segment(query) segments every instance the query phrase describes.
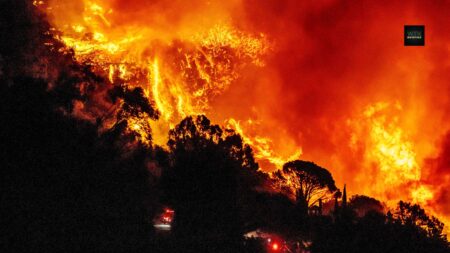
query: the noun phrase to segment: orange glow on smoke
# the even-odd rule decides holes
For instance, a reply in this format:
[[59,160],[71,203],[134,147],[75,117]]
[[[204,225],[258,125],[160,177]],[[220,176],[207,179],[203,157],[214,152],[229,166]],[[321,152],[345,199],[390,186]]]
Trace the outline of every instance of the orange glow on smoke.
[[[156,144],[163,145],[167,142],[167,131],[187,115],[207,114],[211,112],[210,100],[227,90],[230,86],[242,73],[242,69],[247,65],[258,67],[264,67],[264,56],[269,50],[270,44],[262,33],[255,34],[245,33],[221,22],[209,24],[203,29],[188,31],[181,27],[182,33],[188,34],[181,37],[167,32],[155,31],[151,27],[128,24],[114,23],[116,12],[108,1],[89,1],[72,1],[74,5],[79,5],[80,12],[73,14],[74,19],[69,15],[59,16],[55,9],[63,8],[68,4],[61,1],[50,1],[51,14],[58,29],[64,33],[58,38],[74,51],[78,61],[88,63],[102,75],[107,76],[111,83],[118,82],[133,86],[142,86],[147,96],[154,102],[161,114],[161,120],[153,125],[153,136]],[[299,157],[301,152],[297,151],[289,156],[278,155],[272,148],[270,139],[266,137],[248,135],[236,122],[232,117],[224,121],[231,127],[236,127],[247,142],[255,148],[257,158],[265,159],[273,167],[280,166],[289,159]],[[136,131],[142,129],[135,124],[130,129]],[[147,75],[147,80],[140,78],[142,73]]]
[[[443,32],[450,21],[445,6],[437,7],[425,1],[408,4],[387,3],[379,4],[363,2],[350,4],[334,0],[317,1],[309,3],[290,0],[281,2],[273,0],[192,1],[94,0],[51,0],[33,2],[46,11],[53,26],[61,33],[54,35],[73,50],[78,61],[91,65],[94,70],[112,83],[143,87],[147,97],[154,102],[161,114],[159,121],[131,118],[130,131],[138,131],[143,139],[147,138],[145,132],[151,126],[153,142],[162,146],[167,142],[167,131],[187,115],[205,114],[214,121],[235,129],[253,149],[262,169],[270,171],[293,159],[311,160],[330,170],[339,186],[347,183],[349,192],[370,195],[392,204],[401,199],[419,203],[445,221],[450,217],[450,208],[446,191],[450,184],[450,165],[445,158],[450,149],[443,139],[450,130],[450,60],[450,34]],[[426,24],[427,38],[426,47],[403,47],[403,28],[404,24]],[[95,112],[80,102],[75,105],[75,115],[87,119],[95,119]]]

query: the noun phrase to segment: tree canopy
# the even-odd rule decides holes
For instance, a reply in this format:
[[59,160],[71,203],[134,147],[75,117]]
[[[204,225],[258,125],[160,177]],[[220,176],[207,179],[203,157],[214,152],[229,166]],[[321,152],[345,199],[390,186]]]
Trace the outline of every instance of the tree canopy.
[[241,236],[243,231],[242,212],[243,199],[258,183],[257,170],[258,166],[254,159],[250,147],[244,144],[241,137],[232,131],[223,130],[220,126],[211,124],[204,115],[184,118],[169,134],[170,165],[163,174],[163,182],[168,202],[176,211],[174,230],[178,233],[204,235],[220,234],[226,237]]
[[349,205],[352,209],[354,209],[358,216],[363,217],[367,212],[372,211],[382,213],[385,208],[385,206],[383,203],[376,199],[368,196],[362,195],[355,195],[350,198]]
[[319,166],[312,162],[306,161],[296,160],[284,164],[282,170],[274,173],[278,180],[281,180],[283,187],[287,188],[295,197],[296,201],[301,203],[308,207],[315,205],[319,200],[325,198],[331,193],[335,192],[337,188],[330,172],[326,169]]
[[433,238],[442,239],[447,237],[443,233],[444,224],[435,217],[427,215],[424,209],[417,204],[412,204],[404,201],[400,201],[397,206],[392,215],[393,219],[397,222],[403,225],[409,226],[413,226],[419,228],[426,233],[429,237]]

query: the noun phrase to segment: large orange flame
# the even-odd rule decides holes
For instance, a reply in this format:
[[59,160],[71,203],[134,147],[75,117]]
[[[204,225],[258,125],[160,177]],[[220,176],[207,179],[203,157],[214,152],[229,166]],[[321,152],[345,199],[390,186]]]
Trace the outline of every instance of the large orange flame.
[[[440,32],[449,21],[444,8],[437,8],[426,1],[400,5],[388,2],[385,6],[366,3],[346,4],[335,0],[310,3],[292,1],[200,1],[82,0],[50,0],[33,2],[47,12],[52,24],[59,33],[54,35],[74,51],[78,61],[91,65],[94,70],[111,82],[142,87],[149,100],[153,101],[161,114],[160,120],[151,123],[155,144],[164,145],[168,130],[186,116],[193,114],[205,114],[213,120],[235,129],[251,145],[262,168],[268,171],[278,168],[287,161],[300,158],[314,161],[331,170],[338,184],[347,183],[350,192],[371,195],[393,204],[400,199],[420,203],[444,220],[450,215],[448,204],[440,202],[450,181],[449,165],[442,158],[447,152],[440,150],[439,141],[450,130],[448,57],[450,36]],[[402,44],[402,28],[407,23],[425,23],[429,40],[424,48],[405,48]],[[142,131],[145,120],[132,118],[131,131]],[[75,114],[89,119],[88,110],[83,104],[77,104]],[[443,175],[438,179],[432,175],[435,171]]]
[[[61,2],[51,0],[48,9],[58,30],[63,32],[58,38],[74,51],[77,60],[91,65],[100,74],[107,77],[111,83],[122,82],[127,85],[143,87],[148,98],[154,102],[161,115],[161,120],[152,124],[155,143],[161,145],[166,143],[168,130],[186,116],[210,112],[211,100],[228,89],[241,74],[246,65],[260,67],[264,66],[264,57],[270,49],[270,44],[263,33],[245,33],[234,28],[230,24],[220,21],[216,23],[206,24],[204,28],[191,30],[181,27],[183,36],[178,35],[178,31],[171,33],[147,26],[117,22],[115,12],[110,1],[86,1]],[[223,121],[229,126],[236,128],[248,143],[254,146],[257,158],[263,159],[278,167],[291,158],[296,158],[301,154],[297,151],[294,155],[284,157],[275,153],[266,137],[248,135],[232,118]],[[71,15],[59,15],[59,11],[68,6],[78,6],[81,12]],[[143,128],[139,125],[140,120],[133,119],[134,123],[131,130],[138,131]]]

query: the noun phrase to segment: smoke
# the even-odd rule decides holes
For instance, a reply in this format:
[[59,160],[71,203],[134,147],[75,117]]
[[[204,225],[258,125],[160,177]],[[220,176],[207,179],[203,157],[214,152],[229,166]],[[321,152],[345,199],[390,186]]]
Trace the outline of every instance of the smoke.
[[[448,153],[448,145],[438,145],[450,129],[449,78],[449,33],[445,30],[450,18],[444,11],[450,7],[448,2],[432,3],[425,1],[417,1],[410,3],[391,1],[376,2],[322,1],[311,3],[300,3],[296,1],[244,1],[243,11],[235,20],[242,28],[264,32],[276,41],[276,51],[268,62],[265,71],[266,75],[257,75],[245,93],[252,95],[246,97],[252,100],[251,105],[258,110],[258,117],[264,122],[276,125],[275,129],[287,129],[287,134],[303,151],[302,159],[314,161],[331,170],[338,184],[348,183],[350,191],[376,195],[382,198],[410,198],[410,189],[403,186],[414,188],[424,183],[434,194],[436,203],[433,207],[437,213],[449,213],[445,195],[449,167],[444,165],[443,159]],[[390,185],[385,182],[386,174],[380,170],[381,160],[373,159],[377,146],[370,134],[376,122],[381,124],[387,145],[399,154],[409,152],[419,170],[418,179],[409,179],[394,167],[389,170],[398,173],[400,182]],[[404,47],[403,42],[403,27],[407,24],[425,24],[426,47]],[[387,106],[374,117],[363,116],[367,109],[380,103]],[[424,161],[441,153],[438,164],[431,168]],[[400,148],[389,142],[396,137]],[[400,145],[408,146],[411,150],[405,151]]]
[[450,186],[450,131],[443,139],[440,151],[436,158],[426,159],[426,174],[423,175],[423,182],[432,186],[436,191],[435,197],[430,201],[430,205],[436,207],[436,209],[447,215],[450,215],[450,190],[449,192]]
[[[51,21],[60,29],[68,29],[62,24],[82,21],[88,28],[100,30],[113,39],[134,37],[144,34],[143,46],[138,49],[134,58],[141,59],[164,51],[159,48],[176,48],[176,41],[189,41],[198,34],[218,25],[225,25],[252,36],[263,35],[272,48],[264,57],[262,65],[246,64],[236,70],[238,75],[227,88],[221,89],[219,95],[209,100],[207,116],[216,122],[227,122],[231,119],[238,123],[252,140],[267,147],[281,157],[294,159],[301,150],[301,159],[314,161],[331,171],[338,185],[346,183],[350,192],[356,192],[394,201],[400,198],[414,200],[413,193],[418,191],[424,205],[430,205],[437,213],[450,215],[445,187],[449,185],[448,172],[449,134],[450,128],[449,35],[447,26],[450,18],[446,13],[450,6],[448,2],[415,1],[407,3],[398,1],[358,2],[330,0],[309,2],[268,0],[228,1],[147,1],[141,0],[87,1],[52,1]],[[425,24],[425,47],[404,47],[403,42],[403,27],[407,24]],[[103,9],[94,9],[90,20],[85,20],[87,8],[98,2]],[[273,169],[265,159],[259,159],[263,168]],[[430,191],[433,197],[427,197]]]

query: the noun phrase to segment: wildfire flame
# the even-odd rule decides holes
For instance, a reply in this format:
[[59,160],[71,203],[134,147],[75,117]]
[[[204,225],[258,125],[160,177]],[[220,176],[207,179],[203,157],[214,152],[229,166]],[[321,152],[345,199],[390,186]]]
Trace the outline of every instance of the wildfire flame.
[[[422,51],[408,56],[391,53],[392,43],[387,46],[370,34],[379,34],[379,24],[367,23],[358,46],[337,36],[331,39],[322,32],[324,23],[314,16],[336,14],[336,22],[337,35],[345,27],[357,32],[360,26],[353,19],[352,11],[360,13],[358,5],[345,12],[331,1],[313,5],[288,1],[278,6],[265,5],[251,6],[255,13],[242,14],[246,4],[238,0],[226,1],[194,1],[189,4],[166,1],[147,2],[134,0],[128,2],[117,0],[51,0],[32,2],[48,14],[55,36],[67,46],[67,51],[73,50],[76,60],[89,66],[112,85],[119,84],[129,87],[142,87],[146,97],[153,102],[160,113],[160,120],[150,122],[149,118],[129,117],[128,131],[138,132],[143,140],[147,138],[150,125],[154,144],[163,145],[167,142],[167,131],[187,115],[205,114],[214,121],[223,122],[226,127],[235,129],[253,149],[261,167],[267,171],[279,168],[287,161],[301,158],[315,161],[330,169],[339,184],[347,183],[349,190],[374,196],[392,205],[400,199],[417,202],[436,213],[445,221],[443,211],[439,211],[435,202],[444,183],[438,188],[426,180],[430,177],[425,171],[424,159],[437,153],[434,143],[450,126],[438,120],[446,115],[442,109],[432,122],[443,126],[438,130],[420,126],[432,108],[445,107],[448,99],[430,92],[430,97],[421,96],[427,89],[419,86],[425,81],[421,78],[432,74],[432,62],[442,51],[427,57]],[[91,120],[95,112],[82,102],[74,102],[75,116]],[[358,79],[368,83],[377,78],[373,73],[364,71],[359,66],[369,63],[383,84],[361,86]],[[245,87],[252,87],[254,81],[259,83],[253,94],[259,98],[246,99]],[[305,83],[294,87],[298,94],[282,82],[298,82],[297,78]],[[369,59],[379,58],[389,63],[388,70]],[[419,108],[430,104],[429,100],[441,101],[429,110]],[[407,19],[398,21],[396,13],[387,18],[402,25]],[[323,78],[324,71],[329,71],[337,80]],[[374,49],[364,47],[365,41],[376,42]],[[235,104],[237,99],[245,103],[240,110]],[[388,32],[392,37],[393,29],[384,28],[383,33]],[[340,47],[331,51],[339,53],[330,53],[329,47]],[[392,83],[400,83],[398,91]],[[236,22],[236,17],[247,21]],[[387,56],[380,54],[381,47]],[[386,43],[396,40],[390,37]],[[318,66],[326,70],[317,71]],[[348,102],[350,106],[341,105]]]
[[[422,182],[421,168],[417,160],[415,151],[412,144],[407,135],[400,126],[399,119],[396,115],[402,111],[402,106],[398,103],[379,102],[369,106],[365,109],[361,117],[354,121],[349,121],[348,124],[355,129],[350,144],[353,149],[357,149],[361,147],[365,147],[365,160],[375,164],[377,171],[372,175],[364,175],[358,179],[362,182],[371,181],[370,188],[366,189],[371,195],[385,200],[393,207],[398,199],[402,199],[418,203],[430,210],[436,215],[433,206],[428,202],[434,198],[433,190],[427,185]],[[358,139],[358,136],[365,138]],[[372,165],[368,164],[366,166],[370,167]]]
[[[92,66],[97,73],[106,77],[112,84],[118,82],[130,86],[142,87],[148,99],[154,102],[161,115],[160,120],[152,124],[154,143],[164,145],[167,141],[167,132],[183,118],[189,115],[208,114],[212,100],[228,89],[239,76],[245,65],[264,66],[264,57],[270,50],[270,44],[264,33],[248,34],[220,22],[200,31],[193,31],[187,36],[180,38],[175,37],[169,39],[157,35],[147,27],[126,26],[118,28],[110,19],[116,12],[108,5],[108,1],[86,1],[80,1],[83,7],[78,19],[72,20],[54,15],[56,11],[66,5],[59,1],[49,1],[49,14],[54,17],[54,26],[63,33],[57,37],[67,46],[68,50],[73,50],[78,61]],[[233,118],[224,121],[228,126],[235,128],[248,144],[254,147],[257,158],[264,159],[278,167],[288,160],[300,156],[300,151],[287,157],[280,156],[272,149],[271,142],[267,137],[255,136],[246,133]],[[130,130],[140,132],[142,137],[149,135],[142,132],[145,120],[132,118]]]
[[[418,181],[420,178],[420,169],[416,160],[416,155],[412,147],[412,143],[408,141],[403,131],[398,125],[398,117],[389,118],[388,110],[401,110],[401,105],[397,103],[393,105],[383,102],[366,107],[362,117],[356,122],[349,123],[357,126],[351,140],[351,144],[353,148],[357,148],[361,146],[358,142],[358,136],[366,136],[360,133],[362,127],[368,127],[364,131],[368,131],[368,138],[363,139],[367,151],[365,155],[367,161],[376,161],[381,175],[377,175],[377,179],[379,183],[376,188],[380,189],[387,186],[396,187],[412,181]],[[367,124],[361,127],[360,121]]]

